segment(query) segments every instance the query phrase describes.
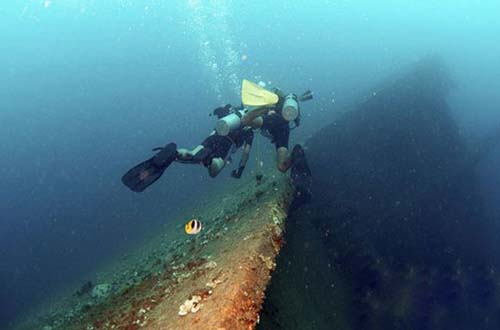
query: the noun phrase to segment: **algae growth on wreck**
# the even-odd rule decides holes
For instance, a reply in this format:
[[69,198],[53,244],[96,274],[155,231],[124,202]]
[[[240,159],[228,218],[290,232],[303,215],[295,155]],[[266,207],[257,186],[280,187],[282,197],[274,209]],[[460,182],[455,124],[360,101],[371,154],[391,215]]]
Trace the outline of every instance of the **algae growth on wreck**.
[[273,261],[282,244],[281,238],[288,209],[293,197],[293,192],[287,177],[277,172],[257,183],[252,180],[229,196],[225,193],[215,197],[225,201],[214,205],[212,198],[196,212],[204,221],[208,229],[196,237],[184,237],[168,242],[168,235],[160,235],[147,247],[126,264],[101,278],[109,283],[96,285],[87,292],[79,291],[74,297],[63,299],[51,309],[45,310],[31,320],[24,321],[18,329],[33,329],[45,324],[45,328],[54,330],[91,329],[196,329],[202,325],[208,329],[245,329],[257,322],[266,285],[275,266]]
[[[57,0],[23,0],[1,3],[0,101],[0,330],[181,329],[289,329],[500,329],[499,263],[500,175],[500,81],[499,6],[497,1],[335,1],[247,2],[231,0],[141,0],[135,1]],[[239,167],[241,151],[228,155],[226,167],[213,179],[204,166],[173,163],[156,183],[140,194],[129,191],[119,179],[134,165],[155,155],[149,150],[175,142],[179,148],[196,146],[213,131],[217,119],[212,110],[229,103],[240,105],[242,79],[298,95],[312,90],[313,100],[301,103],[301,120],[291,124],[289,148],[303,144],[312,177],[302,178],[293,170],[283,174],[276,170],[276,148],[262,132],[255,130],[250,159],[240,180],[231,176]],[[194,219],[203,224],[198,234],[186,235],[185,224]]]

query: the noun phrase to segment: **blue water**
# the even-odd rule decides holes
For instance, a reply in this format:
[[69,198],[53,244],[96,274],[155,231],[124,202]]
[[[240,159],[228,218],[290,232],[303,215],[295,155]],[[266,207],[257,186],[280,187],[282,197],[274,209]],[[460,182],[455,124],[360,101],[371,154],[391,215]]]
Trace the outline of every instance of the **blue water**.
[[[450,67],[456,86],[449,101],[465,135],[480,137],[491,131],[500,120],[500,45],[498,41],[500,4],[496,1],[325,1],[295,1],[288,3],[233,1],[177,1],[17,0],[0,4],[0,165],[0,328],[5,326],[46,295],[69,283],[82,280],[81,275],[104,261],[119,255],[170,219],[164,215],[184,211],[198,198],[229,181],[227,168],[217,180],[210,180],[202,167],[173,166],[159,182],[142,195],[131,193],[120,183],[120,177],[129,167],[151,155],[149,149],[173,141],[182,146],[195,146],[208,134],[214,123],[208,115],[214,107],[227,102],[239,103],[239,83],[244,77],[298,92],[308,89],[315,91],[315,102],[307,105],[302,127],[293,133],[295,141],[304,139],[329,122],[342,108],[375,83],[430,53],[441,55]],[[500,153],[498,149],[481,168],[485,197],[491,213],[498,217],[500,201],[499,177]]]

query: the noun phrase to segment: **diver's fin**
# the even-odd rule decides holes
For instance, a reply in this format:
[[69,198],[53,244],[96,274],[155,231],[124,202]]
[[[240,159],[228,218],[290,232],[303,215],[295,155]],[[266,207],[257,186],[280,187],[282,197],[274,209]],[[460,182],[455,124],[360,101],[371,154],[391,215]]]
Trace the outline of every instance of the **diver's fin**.
[[153,157],[137,165],[128,171],[122,178],[122,183],[135,192],[142,192],[149,186],[159,179],[167,167],[176,159],[177,155],[176,145],[173,142],[165,147]]
[[135,192],[142,192],[149,186],[153,183],[160,178],[164,171],[162,168],[158,168],[154,165],[153,158],[152,158],[137,165],[128,171],[122,178],[122,182],[130,189]]
[[311,177],[311,172],[309,166],[308,166],[306,157],[305,152],[301,145],[297,144],[293,148],[291,156],[292,164],[292,168],[301,173],[302,175]]
[[175,143],[170,143],[163,148],[162,148],[160,152],[158,152],[153,158],[154,165],[161,168],[165,168],[167,167],[176,159],[177,155],[177,147]]
[[311,201],[312,197],[312,176],[311,171],[308,165],[304,150],[299,144],[294,146],[291,156],[292,160],[291,173],[291,177],[293,185],[295,189],[295,196],[293,204],[293,208],[296,208],[302,205]]
[[268,106],[277,104],[279,99],[278,95],[267,90],[257,84],[244,79],[242,83],[242,92],[241,90],[242,103],[247,106]]
[[302,94],[299,98],[299,101],[303,102],[305,101],[312,100],[313,98],[313,93],[309,90],[308,90]]

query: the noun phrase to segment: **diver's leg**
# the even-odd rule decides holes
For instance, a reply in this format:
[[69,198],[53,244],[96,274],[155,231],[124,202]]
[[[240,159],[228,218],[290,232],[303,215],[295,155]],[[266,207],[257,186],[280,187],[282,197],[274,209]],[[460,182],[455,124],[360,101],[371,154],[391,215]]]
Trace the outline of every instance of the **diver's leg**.
[[225,160],[219,157],[215,157],[217,158],[213,158],[209,166],[208,167],[210,177],[214,178],[215,177],[221,172],[225,165]]
[[285,172],[290,168],[291,164],[291,158],[287,147],[280,147],[278,148],[277,149],[277,167],[280,172]]
[[271,133],[273,136],[274,142],[276,146],[277,158],[277,167],[280,172],[286,172],[291,166],[291,159],[288,148],[289,140],[290,129],[287,122],[279,125],[275,127]]
[[178,154],[177,161],[183,163],[199,163],[200,159],[199,161],[196,156],[198,153],[204,149],[204,145],[198,145],[198,146],[191,150],[183,148],[181,148],[177,150]]

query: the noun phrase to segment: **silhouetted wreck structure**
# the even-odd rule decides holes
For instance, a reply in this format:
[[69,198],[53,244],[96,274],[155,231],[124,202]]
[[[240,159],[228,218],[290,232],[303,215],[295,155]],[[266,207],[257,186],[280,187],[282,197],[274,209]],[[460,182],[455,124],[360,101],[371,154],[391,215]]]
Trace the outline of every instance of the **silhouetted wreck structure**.
[[369,92],[367,97],[331,124],[318,132],[307,142],[309,162],[313,175],[313,202],[290,216],[285,247],[278,259],[278,266],[268,292],[262,319],[262,329],[301,329],[308,324],[315,329],[500,329],[500,306],[498,260],[492,221],[485,216],[475,169],[478,163],[488,155],[500,138],[498,132],[485,139],[483,144],[470,148],[453,119],[446,98],[452,84],[444,64],[439,58],[428,58],[421,61],[405,74],[391,78]]

